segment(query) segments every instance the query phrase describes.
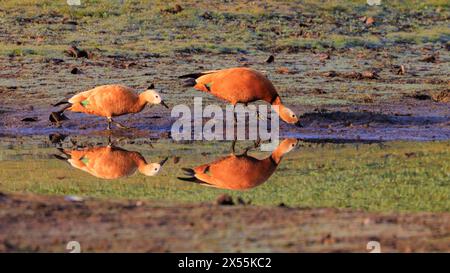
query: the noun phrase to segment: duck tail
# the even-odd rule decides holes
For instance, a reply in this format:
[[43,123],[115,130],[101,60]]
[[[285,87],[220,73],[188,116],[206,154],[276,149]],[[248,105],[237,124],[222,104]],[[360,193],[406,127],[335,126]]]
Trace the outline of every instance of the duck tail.
[[202,76],[213,73],[217,72],[219,70],[211,70],[209,71],[199,72],[187,74],[179,76],[178,78],[182,79],[185,78],[191,78],[196,79]]
[[68,117],[64,115],[64,111],[72,106],[72,104],[68,103],[70,104],[66,106],[61,109],[61,110],[53,112],[50,114],[49,119],[52,123],[59,123],[64,120],[69,120],[69,118]]
[[51,105],[55,107],[57,106],[65,104],[69,104],[71,103],[67,100],[69,99],[64,98],[66,99],[63,99],[59,101],[56,103],[55,103]]
[[202,181],[198,180],[195,176],[195,171],[193,169],[189,168],[182,168],[183,171],[186,176],[189,176],[187,177],[176,177],[180,180],[195,183],[203,183]]
[[198,73],[193,73],[182,75],[177,78],[182,79],[190,78],[195,79],[200,77],[206,74],[204,72],[200,72]]
[[70,165],[69,161],[68,160],[72,158],[70,154],[64,151],[63,149],[59,148],[58,149],[59,151],[65,155],[65,156],[60,155],[56,154],[53,154],[53,157],[59,160],[63,161],[68,164]]
[[195,171],[193,169],[189,168],[182,168],[182,169],[185,173],[186,175],[193,176],[195,175]]
[[67,160],[72,158],[70,151],[65,150],[62,148],[57,148],[57,149],[61,155],[57,154],[53,154],[54,157],[60,160],[67,161]]
[[198,178],[192,177],[176,177],[180,180],[190,182],[196,183],[200,183],[202,182],[197,179]]
[[177,78],[181,79],[185,79],[183,83],[183,87],[194,87],[196,84],[196,79],[202,76],[208,74],[203,72],[199,72],[201,73],[193,73],[182,75]]
[[211,186],[211,185],[203,181],[202,181],[195,177],[177,177],[179,180],[193,183],[202,185],[207,186]]
[[[196,177],[195,178],[196,172],[196,170],[189,168],[182,168],[182,169],[187,177],[176,177],[180,180],[194,183],[203,185],[212,186],[206,182],[201,180]],[[202,173],[207,172],[207,169],[210,167],[206,167],[205,170],[197,170]]]
[[55,154],[53,154],[53,157],[59,160],[66,161],[69,159],[66,157]]
[[64,148],[57,148],[58,151],[63,154],[67,156],[69,159],[72,158],[71,153],[71,151],[63,149]]
[[66,161],[69,159],[60,155],[54,154],[53,155],[54,157],[59,160]]

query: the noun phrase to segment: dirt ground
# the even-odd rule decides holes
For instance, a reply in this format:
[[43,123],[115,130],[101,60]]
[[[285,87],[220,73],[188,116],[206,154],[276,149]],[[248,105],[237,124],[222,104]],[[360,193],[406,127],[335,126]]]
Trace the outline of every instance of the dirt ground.
[[[171,10],[174,4],[157,1],[97,1],[84,1],[83,7],[69,7],[60,1],[44,1],[40,6],[33,1],[6,0],[0,8],[0,137],[45,136],[52,134],[89,137],[106,135],[106,120],[72,112],[60,128],[49,123],[49,114],[56,109],[50,105],[76,93],[104,84],[120,83],[142,91],[153,83],[171,108],[179,103],[193,106],[193,96],[203,96],[205,105],[212,103],[225,104],[184,86],[177,76],[193,72],[245,65],[264,72],[274,84],[286,104],[302,118],[303,129],[280,122],[280,137],[293,137],[311,141],[352,142],[401,140],[428,141],[450,139],[450,93],[449,88],[450,52],[448,28],[448,4],[400,1],[385,1],[381,7],[369,7],[362,1],[268,1],[263,6],[254,1],[181,1],[181,10]],[[79,240],[83,252],[117,251],[182,252],[194,251],[265,252],[368,252],[366,246],[369,241],[380,241],[382,252],[448,252],[450,248],[450,213],[411,213],[369,212],[328,208],[321,209],[253,206],[224,206],[202,203],[189,204],[90,199],[80,202],[70,202],[59,196],[22,195],[16,193],[0,196],[0,252],[66,252],[67,241]],[[116,118],[134,130],[115,129],[112,134],[117,137],[167,139],[174,120],[167,109],[155,106],[135,115]],[[66,54],[71,44],[87,51],[86,56]],[[274,56],[274,62],[265,62],[270,55]]]
[[88,200],[79,202],[68,201],[61,197],[50,197],[31,195],[9,195],[1,194],[0,199],[0,251],[5,252],[37,251],[42,252],[68,252],[65,245],[70,241],[79,241],[82,252],[190,252],[195,251],[236,252],[370,252],[366,249],[368,241],[379,241],[382,252],[447,252],[450,244],[450,213],[373,213],[325,208],[310,209],[306,208],[272,207],[262,207],[238,205],[228,206],[209,203],[197,204],[165,204],[146,201],[129,200],[118,201]]

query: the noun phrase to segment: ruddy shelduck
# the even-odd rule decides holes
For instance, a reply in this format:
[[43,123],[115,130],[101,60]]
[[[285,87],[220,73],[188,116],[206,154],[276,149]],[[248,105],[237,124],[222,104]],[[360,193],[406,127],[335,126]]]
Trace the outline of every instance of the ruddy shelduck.
[[285,106],[271,81],[263,74],[255,70],[244,67],[239,67],[220,70],[209,71],[184,75],[178,78],[190,78],[196,81],[189,83],[197,90],[209,93],[221,99],[229,102],[234,106],[238,103],[247,104],[255,101],[262,100],[270,103],[283,121],[300,126],[299,119],[293,111]]
[[206,164],[190,169],[182,168],[189,177],[178,177],[178,179],[191,182],[198,183],[202,185],[225,189],[240,190],[253,188],[267,181],[275,171],[279,165],[283,156],[284,155],[294,149],[298,142],[298,139],[284,139],[278,146],[267,158],[260,160],[254,157],[247,155],[247,150],[241,155],[230,155],[219,159],[211,163]]
[[66,157],[59,155],[55,155],[56,158],[67,161],[72,167],[79,169],[99,178],[106,179],[116,179],[129,176],[133,174],[137,171],[147,176],[153,176],[159,173],[167,158],[158,163],[147,163],[143,156],[139,153],[108,145],[108,146],[93,147],[89,148],[71,150],[63,149],[59,149]]
[[153,85],[149,87],[149,89],[137,95],[131,88],[121,85],[102,85],[90,90],[79,93],[67,100],[61,101],[53,105],[70,104],[57,112],[53,112],[50,116],[50,120],[53,122],[58,122],[66,118],[62,113],[67,110],[74,112],[78,112],[105,117],[107,118],[108,124],[107,130],[111,130],[111,122],[122,128],[126,128],[125,126],[113,120],[113,117],[119,116],[127,114],[140,112],[148,104],[160,104],[167,108],[169,108],[162,99],[161,95],[155,90]]

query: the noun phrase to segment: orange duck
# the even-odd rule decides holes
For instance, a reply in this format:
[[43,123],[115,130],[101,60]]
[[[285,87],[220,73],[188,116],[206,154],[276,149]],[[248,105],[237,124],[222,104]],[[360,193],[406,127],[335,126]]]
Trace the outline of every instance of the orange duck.
[[55,155],[56,158],[67,161],[72,166],[88,173],[96,177],[104,179],[116,179],[129,176],[135,173],[137,169],[141,173],[147,176],[152,176],[156,175],[167,160],[167,158],[158,163],[147,163],[143,156],[139,153],[108,145],[100,147],[87,148],[79,150],[71,150],[59,149],[66,157]]
[[230,155],[219,159],[211,163],[201,165],[192,169],[182,168],[189,177],[178,177],[178,179],[218,188],[236,190],[250,189],[262,184],[273,174],[280,163],[283,155],[291,151],[298,143],[298,139],[284,139],[269,157],[261,160],[247,155],[248,148],[242,155]]
[[67,119],[62,113],[67,110],[74,112],[79,112],[94,115],[106,117],[108,122],[107,130],[111,130],[111,122],[122,128],[128,128],[123,125],[113,120],[113,117],[142,111],[147,104],[160,104],[167,108],[169,107],[164,102],[160,94],[154,90],[154,86],[152,85],[145,91],[137,95],[131,88],[120,85],[103,85],[87,91],[85,91],[75,95],[68,100],[63,100],[53,105],[56,106],[63,104],[70,104],[57,112],[53,112],[50,116],[50,121],[58,123],[63,119]]
[[213,95],[221,99],[229,102],[234,106],[238,103],[247,104],[255,101],[262,100],[267,102],[276,107],[274,108],[282,120],[288,123],[301,126],[298,118],[294,112],[285,106],[275,88],[269,79],[261,73],[253,69],[242,67],[219,70],[209,71],[184,75],[178,78],[190,78],[196,80],[189,83],[196,89]]

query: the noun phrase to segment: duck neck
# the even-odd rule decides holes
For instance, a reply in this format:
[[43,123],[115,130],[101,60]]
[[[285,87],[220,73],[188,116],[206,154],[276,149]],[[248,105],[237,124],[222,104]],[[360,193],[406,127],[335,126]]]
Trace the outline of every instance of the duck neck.
[[284,106],[282,103],[281,98],[277,95],[273,101],[272,100],[271,104],[273,107],[275,111],[279,116],[281,111]]
[[133,157],[134,160],[136,165],[137,165],[138,170],[141,172],[145,169],[145,167],[147,164],[146,160],[143,157],[143,156],[136,152],[134,152]]
[[279,164],[284,154],[283,150],[280,145],[272,152],[271,157],[274,163],[277,165]]
[[147,104],[148,103],[144,96],[141,93],[138,97],[138,98],[133,107],[131,108],[131,112],[136,113],[140,112]]

